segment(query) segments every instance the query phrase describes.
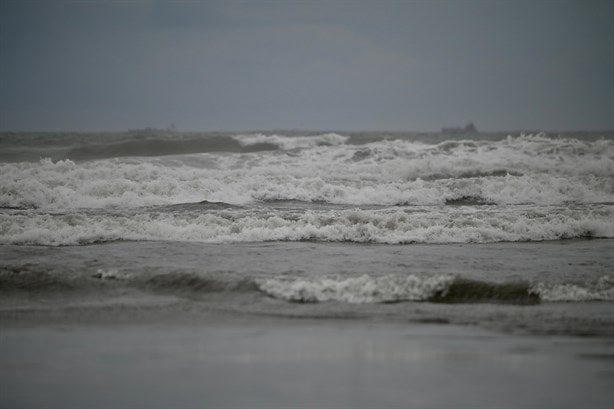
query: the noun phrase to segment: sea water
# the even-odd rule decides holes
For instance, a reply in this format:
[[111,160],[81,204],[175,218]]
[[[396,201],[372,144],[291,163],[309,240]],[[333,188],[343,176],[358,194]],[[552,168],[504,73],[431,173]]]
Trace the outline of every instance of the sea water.
[[4,297],[13,300],[33,295],[99,299],[124,292],[163,294],[241,314],[336,317],[472,324],[520,332],[614,335],[614,135],[610,133],[494,133],[466,135],[399,133],[248,132],[240,133],[183,133],[148,130],[137,132],[101,134],[51,133],[5,133],[0,135],[0,285]]

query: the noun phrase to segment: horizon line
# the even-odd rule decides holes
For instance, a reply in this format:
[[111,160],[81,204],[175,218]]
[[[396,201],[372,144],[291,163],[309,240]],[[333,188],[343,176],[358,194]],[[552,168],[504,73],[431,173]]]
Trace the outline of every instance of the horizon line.
[[[313,133],[317,132],[326,133],[405,133],[438,134],[442,133],[442,129],[436,130],[409,130],[363,129],[319,128],[287,128],[283,127],[263,128],[229,129],[218,129],[200,130],[188,129],[182,130],[166,128],[145,127],[143,128],[138,128],[98,130],[69,130],[65,129],[33,130],[0,130],[0,134],[5,134],[12,133],[16,134],[37,133],[66,133],[89,134],[100,134],[104,133],[115,134],[150,131],[159,132],[165,132],[181,134],[196,133],[257,133],[280,132],[302,132]],[[614,132],[614,128],[570,129],[566,130],[562,129],[542,129],[516,128],[518,129],[486,130],[478,130],[477,134],[516,132],[546,133],[603,132]]]

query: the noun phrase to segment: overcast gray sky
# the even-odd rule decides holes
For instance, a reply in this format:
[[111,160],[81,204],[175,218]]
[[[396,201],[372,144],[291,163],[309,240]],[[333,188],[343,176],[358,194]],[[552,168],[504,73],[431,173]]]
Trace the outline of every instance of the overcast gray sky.
[[356,130],[438,130],[441,126],[463,125],[471,119],[484,130],[551,130],[614,129],[614,1],[230,1],[117,1],[113,2],[0,0],[0,130],[124,130],[129,128],[177,126],[181,130],[235,130],[289,128]]

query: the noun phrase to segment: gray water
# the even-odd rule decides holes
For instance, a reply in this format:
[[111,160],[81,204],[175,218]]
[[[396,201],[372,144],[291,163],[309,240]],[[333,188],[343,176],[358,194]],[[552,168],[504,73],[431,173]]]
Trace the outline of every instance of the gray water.
[[[1,276],[4,293],[3,314],[8,316],[16,308],[37,308],[38,304],[60,306],[73,305],[77,320],[81,308],[85,318],[92,306],[143,302],[156,297],[165,302],[171,297],[207,310],[261,316],[361,319],[367,321],[468,324],[515,333],[597,335],[611,335],[614,330],[610,284],[602,279],[610,274],[614,256],[614,240],[571,240],[561,242],[428,245],[375,245],[371,244],[282,242],[219,244],[161,242],[118,242],[80,246],[45,247],[4,245],[0,248]],[[428,283],[433,279],[449,291],[447,299],[436,293]]]
[[609,407],[611,392],[614,321],[614,139],[612,133],[500,133],[464,135],[395,133],[252,132],[248,133],[180,133],[156,130],[111,134],[0,134],[0,379],[4,387],[0,407],[305,407],[324,406],[379,407]]
[[[319,132],[181,133],[152,129],[114,134],[0,134],[0,177],[0,280],[6,299],[28,301],[34,298],[98,299],[128,292],[137,298],[143,294],[163,294],[242,313],[382,317],[397,320],[419,305],[440,321],[492,326],[492,320],[481,313],[494,305],[506,316],[497,326],[514,331],[612,335],[611,309],[614,298],[612,243],[614,236],[614,141],[612,134],[583,132],[563,134],[494,133],[463,135],[395,133],[325,133]],[[519,310],[530,322],[518,322]]]

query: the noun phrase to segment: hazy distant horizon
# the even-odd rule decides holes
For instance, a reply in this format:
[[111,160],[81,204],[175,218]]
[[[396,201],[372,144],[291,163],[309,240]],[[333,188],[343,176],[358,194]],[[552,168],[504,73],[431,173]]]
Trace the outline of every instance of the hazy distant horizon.
[[434,132],[445,126],[462,126],[472,119],[480,131],[520,129],[570,131],[614,128],[614,1],[517,2],[470,0],[461,2],[375,1],[370,0],[314,2],[221,1],[181,2],[148,0],[131,2],[28,2],[8,0],[0,1],[0,130],[106,132],[145,127],[164,128],[175,122],[179,130],[218,131],[273,129],[332,129]]
[[[182,129],[177,127],[175,131],[180,134],[184,133],[188,134],[193,133],[211,134],[218,133],[231,134],[254,133],[287,133],[298,134],[303,133],[307,134],[330,133],[395,133],[438,134],[442,132],[442,128],[429,130],[401,129],[328,129],[306,128],[289,128],[247,129]],[[68,133],[91,134],[103,133],[116,134],[127,133],[133,131],[145,131],[149,129],[157,131],[169,131],[169,128],[161,127],[133,127],[126,129],[91,129],[87,130],[73,129],[18,129],[0,130],[0,134],[57,133]],[[478,127],[479,133],[487,134],[492,133],[545,133],[549,134],[556,133],[563,133],[567,134],[580,133],[597,133],[601,132],[609,134],[614,132],[614,127],[610,129],[531,129],[527,128],[505,129],[482,129]],[[460,124],[452,126],[463,126],[466,124]]]

